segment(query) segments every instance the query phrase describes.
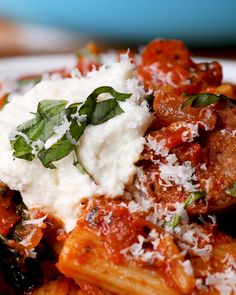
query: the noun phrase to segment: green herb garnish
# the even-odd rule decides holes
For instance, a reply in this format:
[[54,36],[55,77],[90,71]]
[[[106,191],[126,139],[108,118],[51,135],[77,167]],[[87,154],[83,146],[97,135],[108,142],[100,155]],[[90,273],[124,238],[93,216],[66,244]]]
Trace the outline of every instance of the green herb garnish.
[[181,218],[180,214],[176,213],[175,213],[172,219],[169,224],[172,228],[175,228],[179,223]]
[[226,190],[226,193],[234,197],[236,197],[236,182],[234,182],[232,186]]
[[[13,155],[14,157],[31,161],[37,156],[46,168],[55,168],[53,163],[65,157],[69,154],[74,151],[78,141],[84,132],[87,126],[92,125],[98,125],[107,121],[117,115],[120,115],[123,111],[118,102],[130,98],[131,94],[119,93],[109,86],[101,86],[103,87],[96,88],[87,98],[83,104],[79,103],[74,103],[68,106],[68,102],[64,100],[43,100],[38,105],[37,111],[34,115],[34,118],[17,127],[17,130],[11,136],[10,142],[13,149]],[[60,139],[49,148],[45,148],[45,144],[48,139],[55,134],[55,128],[59,127],[66,123],[68,127]],[[97,101],[97,97],[104,93],[109,93],[113,98],[102,101]],[[75,166],[79,165],[77,162]]]
[[205,197],[205,192],[203,191],[199,191],[191,193],[185,201],[184,204],[184,209],[185,209],[194,202]]
[[[203,191],[199,191],[195,192],[192,192],[185,201],[184,204],[184,209],[185,209],[194,202],[205,197],[205,192]],[[181,219],[181,217],[179,213],[175,213],[172,219],[169,223],[168,225],[174,228],[178,225]]]
[[35,155],[32,150],[40,150],[40,143],[45,143],[54,133],[54,127],[60,125],[63,121],[64,110],[67,103],[66,101],[50,100],[43,100],[38,105],[37,112],[34,118],[17,127],[17,131],[14,139],[10,140],[11,146],[14,150],[13,155],[14,157],[30,161],[34,159]]
[[189,106],[195,108],[200,107],[204,107],[217,102],[221,99],[232,101],[232,99],[222,94],[201,93],[200,93],[198,94],[189,96],[189,98],[181,105],[181,109],[186,108],[184,107]]

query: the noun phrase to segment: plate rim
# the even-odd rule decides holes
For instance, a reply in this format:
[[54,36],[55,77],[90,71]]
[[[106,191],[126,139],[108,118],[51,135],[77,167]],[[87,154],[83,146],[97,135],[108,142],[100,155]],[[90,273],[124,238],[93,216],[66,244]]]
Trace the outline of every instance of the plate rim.
[[[55,70],[60,69],[64,67],[69,68],[73,68],[76,63],[76,58],[75,54],[71,53],[64,54],[56,54],[34,55],[27,56],[1,57],[0,60],[0,78],[3,77],[9,79],[13,79],[18,77],[22,75],[28,75],[47,72],[51,70]],[[223,58],[219,58],[193,57],[193,60],[199,62],[207,62],[218,61],[222,65],[223,71],[223,82],[236,83],[236,60],[225,59]]]

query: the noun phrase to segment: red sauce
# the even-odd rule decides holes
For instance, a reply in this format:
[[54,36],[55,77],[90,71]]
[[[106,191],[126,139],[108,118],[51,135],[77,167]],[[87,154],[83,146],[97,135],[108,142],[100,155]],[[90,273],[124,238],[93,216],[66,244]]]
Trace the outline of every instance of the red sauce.
[[175,89],[169,89],[165,87],[157,90],[155,93],[154,106],[153,104],[154,112],[155,119],[153,125],[153,127],[159,128],[165,126],[167,126],[175,122],[182,121],[191,123],[195,123],[200,121],[204,123],[208,129],[214,128],[216,121],[216,115],[214,109],[214,105],[206,106],[208,107],[196,108],[186,107],[182,109],[181,106],[188,98],[180,93],[180,91]]
[[198,64],[193,62],[190,57],[190,53],[181,41],[177,40],[154,40],[146,46],[142,54],[142,61],[139,67],[139,74],[144,81],[146,87],[154,89],[160,86],[170,85],[171,86],[189,94],[193,93],[197,93],[207,85],[220,85],[222,78],[222,72],[220,64],[218,62],[208,63],[200,63]]
[[190,143],[186,143],[177,149],[176,152],[174,151],[177,157],[180,161],[180,162],[189,161],[191,162],[192,166],[196,167],[200,162],[202,153],[201,152],[201,147],[199,143],[195,143],[189,142]]
[[[84,221],[80,221],[80,226],[85,226],[89,228],[94,229],[102,235],[104,239],[104,245],[108,252],[110,257],[113,262],[118,264],[123,262],[123,256],[120,251],[130,246],[137,241],[137,236],[140,235],[147,236],[151,229],[156,228],[159,230],[155,225],[141,217],[136,214],[130,214],[127,208],[119,206],[115,203],[105,199],[97,199],[87,213],[85,217]],[[109,214],[111,215],[109,223],[107,222],[105,216],[109,216]]]

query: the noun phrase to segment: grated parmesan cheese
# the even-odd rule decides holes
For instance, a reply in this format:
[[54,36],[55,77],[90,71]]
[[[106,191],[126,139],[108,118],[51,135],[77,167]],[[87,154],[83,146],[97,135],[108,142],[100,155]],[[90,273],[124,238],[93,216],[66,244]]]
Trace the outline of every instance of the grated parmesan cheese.
[[195,139],[194,138],[199,136],[198,129],[198,123],[195,124],[183,122],[182,124],[181,122],[181,127],[185,127],[188,129],[182,133],[182,138],[183,142],[191,142]]
[[179,186],[183,187],[185,191],[192,192],[197,191],[199,184],[193,184],[192,181],[196,182],[197,178],[195,174],[194,175],[195,169],[195,168],[191,166],[191,162],[190,161],[186,161],[181,165],[178,164],[178,160],[175,154],[169,154],[166,158],[167,163],[165,164],[160,162],[159,165],[160,175],[160,179],[163,181],[159,183],[163,186],[173,186],[172,183],[173,182],[178,186]]
[[23,220],[22,223],[24,225],[37,225],[38,227],[42,227],[43,223],[43,221],[47,218],[47,214],[42,217],[37,219],[35,219]]
[[206,163],[204,163],[200,165],[200,169],[203,171],[207,171],[207,168]]
[[191,260],[186,260],[183,262],[180,261],[180,264],[184,267],[186,274],[190,275],[191,276],[195,275],[194,274],[192,265],[190,261]]
[[165,147],[166,143],[167,142],[163,139],[159,141],[155,141],[157,140],[151,138],[151,136],[149,136],[147,137],[147,141],[146,145],[149,146],[147,147],[154,151],[156,155],[161,155],[159,156],[166,157],[168,155],[169,151],[169,149]]
[[231,130],[224,129],[220,130],[220,132],[223,136],[228,135],[232,137],[235,137],[236,135],[236,129],[232,130]]
[[[152,264],[156,259],[162,261],[164,260],[164,256],[157,252],[159,243],[161,238],[154,228],[149,234],[147,238],[142,237],[144,236],[138,235],[137,240],[138,238],[138,242],[135,243],[131,245],[131,246],[120,251],[120,253],[129,257],[130,254],[133,259],[140,260],[147,263]],[[149,242],[153,245],[153,250],[151,250],[143,248],[143,246],[145,242]]]
[[205,285],[210,287],[211,286],[215,287],[219,292],[222,295],[229,295],[236,294],[236,270],[231,267],[229,267],[229,268],[224,271],[226,272],[219,272],[211,274],[212,273],[208,273],[205,281]]

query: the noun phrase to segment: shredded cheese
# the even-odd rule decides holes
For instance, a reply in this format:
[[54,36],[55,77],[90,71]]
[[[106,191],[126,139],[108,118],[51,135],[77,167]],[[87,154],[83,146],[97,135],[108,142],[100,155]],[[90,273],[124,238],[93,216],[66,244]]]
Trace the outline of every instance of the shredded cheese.
[[197,191],[199,184],[194,184],[191,182],[196,182],[197,178],[195,174],[194,175],[195,169],[196,168],[192,167],[192,166],[190,161],[186,161],[181,165],[178,164],[178,160],[175,154],[169,154],[166,158],[167,163],[165,164],[160,162],[159,165],[160,175],[160,179],[165,183],[161,182],[159,183],[163,186],[173,186],[172,182],[173,182],[178,186],[179,186],[183,187],[185,191],[192,192]]
[[[122,250],[121,251],[120,253],[129,257],[130,254],[133,259],[140,260],[146,263],[153,264],[154,263],[156,259],[162,261],[164,260],[164,256],[157,251],[158,250],[158,246],[160,242],[161,237],[160,236],[156,231],[154,228],[149,234],[147,238],[145,238],[141,235],[138,235],[137,240],[139,241],[133,244],[129,247]],[[153,245],[153,249],[146,249],[143,247],[145,242],[149,242]]]

